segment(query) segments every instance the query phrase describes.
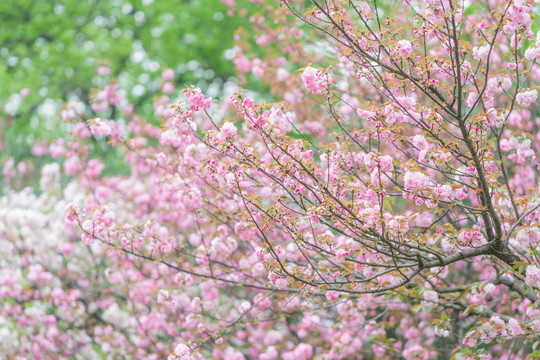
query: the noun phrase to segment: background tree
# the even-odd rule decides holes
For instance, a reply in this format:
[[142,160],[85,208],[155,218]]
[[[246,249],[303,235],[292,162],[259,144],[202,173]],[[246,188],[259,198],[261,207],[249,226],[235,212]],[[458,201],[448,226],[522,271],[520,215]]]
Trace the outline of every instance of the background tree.
[[[2,145],[18,162],[31,156],[30,146],[37,138],[50,140],[57,136],[58,123],[53,116],[66,101],[77,99],[89,107],[89,100],[94,94],[92,88],[101,87],[110,79],[115,78],[125,91],[123,95],[141,115],[151,115],[153,99],[160,87],[160,74],[167,67],[175,70],[172,83],[194,84],[216,95],[222,91],[225,83],[234,73],[228,57],[232,50],[234,29],[246,22],[240,17],[228,17],[226,6],[218,1],[201,0],[187,1],[101,1],[97,0],[79,1],[62,0],[46,1],[26,0],[0,3],[0,18],[4,27],[0,39],[0,77],[3,81],[0,91],[0,102],[5,112],[2,117],[6,124],[1,126]],[[88,109],[89,116],[105,116],[94,113]],[[97,67],[101,68],[100,77],[96,72]],[[118,160],[110,160],[118,165]],[[107,116],[115,118],[110,112]]]

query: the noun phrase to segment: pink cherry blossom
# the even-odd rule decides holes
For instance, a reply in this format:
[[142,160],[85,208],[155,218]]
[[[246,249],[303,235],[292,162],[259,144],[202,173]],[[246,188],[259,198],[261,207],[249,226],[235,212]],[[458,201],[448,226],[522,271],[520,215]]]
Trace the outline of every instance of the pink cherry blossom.
[[301,77],[304,83],[305,87],[315,94],[322,94],[330,82],[329,75],[325,74],[322,70],[316,69],[308,65],[304,70]]
[[526,271],[525,283],[529,286],[533,286],[539,288],[540,288],[540,268],[534,265],[528,265]]
[[332,291],[327,291],[325,295],[329,302],[330,301],[335,301],[339,299],[339,292],[331,290]]
[[411,42],[407,40],[401,40],[397,42],[398,48],[398,52],[401,57],[405,57],[405,58],[410,56],[412,52],[413,51]]
[[406,172],[404,178],[404,184],[406,189],[412,191],[425,188],[429,186],[430,185],[430,181],[429,177],[424,174],[420,172]]
[[111,133],[111,127],[108,123],[108,122],[99,118],[94,118],[96,119],[91,120],[90,130],[93,135],[98,136],[109,136]]
[[516,100],[518,104],[522,107],[526,108],[530,106],[535,103],[538,95],[538,91],[536,90],[528,90],[530,91],[521,92],[516,95]]

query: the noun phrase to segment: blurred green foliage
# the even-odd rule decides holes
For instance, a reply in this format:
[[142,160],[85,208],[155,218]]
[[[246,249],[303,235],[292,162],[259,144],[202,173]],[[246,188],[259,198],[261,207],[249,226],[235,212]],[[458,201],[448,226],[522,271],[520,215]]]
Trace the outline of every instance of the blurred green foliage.
[[[101,61],[106,61],[112,69],[111,77],[118,78],[121,88],[133,90],[126,94],[138,113],[151,115],[153,95],[159,90],[159,78],[163,69],[169,67],[175,70],[177,89],[181,89],[185,83],[196,84],[204,89],[211,86],[214,92],[218,92],[224,81],[235,73],[233,64],[224,54],[232,47],[234,30],[248,20],[226,15],[227,8],[218,0],[0,0],[0,80],[0,106],[4,107],[0,116],[10,118],[3,127],[4,155],[14,156],[16,160],[30,156],[28,143],[37,137],[44,138],[55,135],[57,122],[50,119],[64,101],[75,98],[86,101],[92,88],[103,85],[103,80],[95,73]],[[30,89],[30,95],[21,101],[17,95],[23,87]],[[21,103],[8,111],[6,104],[11,96],[12,103]]]

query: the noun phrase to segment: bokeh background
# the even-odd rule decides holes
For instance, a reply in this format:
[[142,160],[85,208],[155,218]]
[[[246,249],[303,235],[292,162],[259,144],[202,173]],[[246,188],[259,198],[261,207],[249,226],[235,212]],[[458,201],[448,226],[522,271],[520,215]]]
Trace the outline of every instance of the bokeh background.
[[[59,110],[66,101],[77,100],[87,103],[93,88],[101,87],[113,77],[121,89],[130,89],[123,94],[134,107],[134,112],[144,116],[152,113],[153,98],[159,90],[161,73],[166,68],[174,69],[177,93],[188,83],[200,87],[210,96],[219,97],[226,83],[234,75],[233,52],[234,33],[238,28],[248,24],[248,18],[240,16],[227,16],[228,7],[218,0],[9,0],[0,2],[0,134],[1,164],[11,157],[17,162],[31,156],[31,146],[38,138],[45,140],[56,138],[59,134],[58,122]],[[112,70],[106,78],[99,76],[96,70],[100,65],[107,66]],[[115,162],[114,157],[109,157],[109,162]]]

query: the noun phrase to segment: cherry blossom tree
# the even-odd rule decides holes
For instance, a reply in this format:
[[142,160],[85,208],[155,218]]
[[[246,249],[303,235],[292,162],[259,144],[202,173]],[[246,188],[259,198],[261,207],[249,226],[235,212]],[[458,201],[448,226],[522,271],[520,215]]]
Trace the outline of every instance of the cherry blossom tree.
[[[3,351],[17,356],[18,342],[24,345],[23,357],[69,357],[83,349],[94,356],[184,359],[313,359],[388,358],[521,359],[538,357],[540,322],[540,202],[537,182],[540,120],[535,83],[539,78],[540,37],[533,32],[535,3],[528,1],[363,1],[311,0],[262,5],[265,11],[250,18],[257,32],[254,44],[238,31],[235,60],[240,83],[248,86],[254,78],[266,93],[231,87],[229,96],[217,103],[195,87],[187,87],[180,102],[170,96],[171,69],[163,71],[162,95],[155,98],[154,109],[163,126],[154,126],[133,112],[112,81],[103,91],[92,118],[67,103],[61,117],[72,130],[69,139],[55,143],[63,169],[56,162],[41,169],[41,197],[26,189],[1,198],[6,209],[1,215],[7,252],[12,255],[1,262],[3,278],[0,324],[5,324],[0,336]],[[97,150],[121,151],[129,171],[127,175],[107,168]],[[230,15],[244,11],[229,1]],[[39,318],[46,318],[51,327],[39,327]],[[108,116],[111,105],[116,107],[115,118]],[[62,178],[70,183],[61,189]]]

